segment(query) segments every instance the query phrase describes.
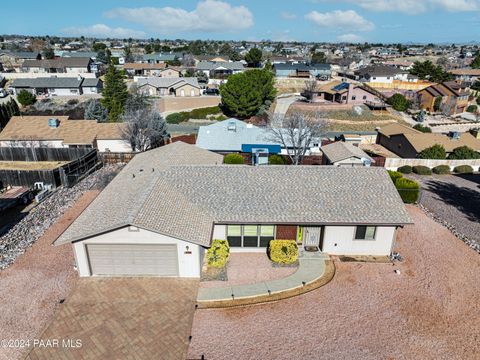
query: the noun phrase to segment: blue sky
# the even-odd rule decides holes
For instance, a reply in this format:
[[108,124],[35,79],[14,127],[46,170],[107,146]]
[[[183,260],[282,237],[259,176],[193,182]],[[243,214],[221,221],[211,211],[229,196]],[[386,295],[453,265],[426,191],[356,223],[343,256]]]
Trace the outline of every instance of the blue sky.
[[9,0],[1,5],[2,20],[0,24],[0,34],[51,35],[77,36],[159,38],[273,40],[322,41],[417,42],[433,42],[437,43],[466,42],[480,40],[480,0],[243,0],[184,0],[180,1],[160,0],[91,0],[75,1],[23,0],[20,12],[18,3]]

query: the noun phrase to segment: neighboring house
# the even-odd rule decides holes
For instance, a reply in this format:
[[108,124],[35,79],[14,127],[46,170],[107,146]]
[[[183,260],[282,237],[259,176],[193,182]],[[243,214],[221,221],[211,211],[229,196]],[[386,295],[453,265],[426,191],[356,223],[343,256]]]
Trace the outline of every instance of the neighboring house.
[[269,58],[271,64],[304,64],[308,63],[309,60],[307,58],[301,57],[292,56],[292,57],[277,56],[273,56]]
[[[252,157],[252,164],[257,165],[261,165],[268,164],[268,156],[273,154],[288,155],[288,150],[281,144],[272,140],[271,135],[268,129],[255,126],[234,118],[230,118],[207,126],[200,126],[197,137],[196,147],[224,154],[231,153],[237,153],[250,154]],[[320,139],[310,146],[305,155],[321,155],[320,150]]]
[[194,55],[194,59],[196,64],[198,64],[200,62],[229,62],[231,61],[229,57],[230,56],[220,55]]
[[201,87],[199,86],[197,78],[180,78],[176,77],[172,78],[156,77],[151,77],[147,78],[138,78],[137,85],[139,91],[147,95],[154,96],[166,96],[189,97],[201,96]]
[[97,56],[97,52],[85,51],[55,51],[55,55],[61,57],[68,57],[85,58],[89,58],[95,61]]
[[130,144],[123,139],[122,132],[123,124],[115,123],[99,123],[94,120],[69,120],[68,116],[13,116],[7,124],[0,134],[0,147],[41,147],[64,148],[74,147],[91,148],[96,148],[100,152],[132,152]]
[[163,63],[164,64],[168,61],[173,61],[177,58],[175,54],[174,54],[173,54],[151,53],[153,54],[144,54],[142,60],[143,63],[155,64],[159,64]]
[[335,141],[343,141],[351,144],[355,146],[366,144],[376,144],[377,132],[375,131],[365,131],[357,132],[349,131],[347,132],[329,132],[325,133],[323,137],[330,142]]
[[288,63],[284,64],[283,63],[273,64],[273,68],[276,77],[283,78],[309,78],[313,77],[322,80],[329,80],[332,74],[331,69],[329,64],[311,64],[309,65],[301,63],[293,64]]
[[464,82],[470,85],[471,85],[477,81],[480,80],[480,69],[464,68],[460,69],[456,69],[448,71],[455,76],[455,80],[460,82]]
[[413,67],[414,63],[413,61],[409,61],[405,60],[406,61],[398,60],[389,60],[387,61],[383,61],[383,64],[388,66],[392,66],[397,68],[401,70],[408,71]]
[[[458,83],[454,81],[446,82],[432,85],[417,92],[421,108],[427,111],[432,112],[439,111],[447,115],[456,115],[465,112],[469,104],[470,88],[464,83]],[[437,106],[436,105],[437,99],[440,99]]]
[[371,166],[371,164],[375,162],[371,157],[358,147],[348,142],[337,141],[330,144],[323,145],[321,149],[323,154],[322,161],[322,165],[345,166]]
[[416,82],[418,79],[415,77],[409,75],[408,71],[401,70],[393,66],[384,65],[380,64],[370,65],[354,72],[356,77],[359,81],[375,83],[392,84],[394,80],[406,81],[411,82]]
[[228,75],[239,73],[244,71],[245,67],[243,63],[238,61],[234,62],[223,62],[199,61],[196,66],[196,70],[203,73],[210,78],[224,78],[230,76]]
[[96,94],[101,93],[103,86],[102,80],[95,78],[84,78],[80,76],[71,78],[61,77],[41,77],[35,78],[15,79],[10,86],[13,90],[16,95],[22,90],[26,90],[36,95],[67,96],[87,94]]
[[476,151],[480,152],[480,141],[469,133],[453,133],[447,136],[439,133],[423,133],[410,127],[395,123],[381,127],[378,131],[377,144],[381,145],[392,152],[403,158],[416,158],[421,151],[434,145],[438,144],[444,147],[448,156],[454,149],[463,146],[468,146]]
[[331,255],[367,255],[386,256],[391,253],[398,228],[412,222],[385,168],[315,166],[271,166],[259,167],[236,165],[221,165],[222,156],[181,142],[177,142],[135,156],[90,205],[55,242],[55,246],[72,242],[79,276],[143,276],[200,277],[205,251],[210,247],[212,239],[226,239],[229,243],[231,252],[265,252],[271,239],[292,239],[302,248],[308,246]]
[[22,67],[22,72],[37,73],[70,73],[74,74],[83,73],[87,73],[91,72],[91,67],[92,59],[85,57],[68,57],[64,58],[59,58],[48,60],[27,60],[23,62]]
[[333,81],[320,87],[315,93],[313,97],[313,101],[325,101],[342,104],[360,105],[368,103],[379,104],[383,103],[379,96],[377,91],[361,84],[356,84],[345,82]]
[[166,68],[166,63],[127,63],[123,65],[123,67],[127,74],[131,76],[159,76],[162,70]]
[[27,60],[40,60],[42,55],[38,52],[12,52],[0,50],[0,64],[2,64],[5,71],[11,71],[20,72],[23,63]]

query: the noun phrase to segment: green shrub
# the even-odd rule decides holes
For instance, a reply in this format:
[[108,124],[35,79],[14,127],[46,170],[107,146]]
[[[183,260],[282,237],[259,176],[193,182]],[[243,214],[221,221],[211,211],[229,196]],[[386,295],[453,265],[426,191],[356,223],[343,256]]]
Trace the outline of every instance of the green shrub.
[[280,155],[278,155],[274,154],[269,157],[269,164],[272,165],[285,165],[286,163],[285,159]]
[[414,203],[418,200],[419,194],[419,184],[412,180],[405,178],[401,178],[396,181],[395,185],[404,203],[410,204]]
[[393,184],[394,182],[395,184],[398,179],[403,177],[403,174],[399,172],[395,171],[391,171],[389,170],[388,172],[393,182]]
[[474,170],[470,165],[461,165],[454,168],[454,172],[460,174],[471,174],[475,171]]
[[470,113],[475,113],[477,110],[477,105],[471,105],[467,107],[466,111]]
[[440,175],[447,175],[451,173],[450,171],[450,167],[447,165],[441,165],[434,167],[432,170],[433,173]]
[[217,106],[213,106],[215,107],[211,107],[195,109],[187,113],[189,118],[196,119],[206,119],[208,115],[214,115],[218,114],[222,112],[220,108]]
[[230,154],[229,154],[224,157],[224,163],[227,164],[244,164],[244,159],[242,155],[234,153]]
[[412,168],[414,173],[420,175],[431,175],[432,173],[431,169],[429,167],[425,166],[418,165],[420,166],[415,166]]
[[436,144],[432,146],[423,150],[419,153],[417,157],[423,159],[446,159],[446,152],[445,148],[441,145],[440,144]]
[[207,259],[207,265],[217,268],[221,268],[226,265],[229,258],[229,246],[227,240],[223,240],[213,239],[211,247],[207,251],[206,255]]
[[36,101],[36,96],[33,94],[25,90],[21,90],[17,95],[17,100],[22,106],[26,106],[34,104]]
[[432,133],[432,129],[430,127],[422,125],[423,124],[417,124],[413,126],[413,128],[424,133]]
[[411,174],[413,170],[412,166],[408,165],[406,165],[401,167],[400,167],[396,170],[399,172],[403,174]]
[[166,122],[172,124],[178,124],[184,121],[185,121],[185,119],[184,115],[181,114],[183,113],[171,113],[173,114],[169,114],[166,118]]
[[473,149],[467,146],[462,146],[454,149],[450,154],[448,158],[451,159],[457,160],[470,159],[479,159],[480,157],[480,153],[479,153]]
[[283,264],[292,264],[296,262],[298,258],[298,249],[295,240],[271,240],[269,244],[269,250],[270,258],[273,262]]

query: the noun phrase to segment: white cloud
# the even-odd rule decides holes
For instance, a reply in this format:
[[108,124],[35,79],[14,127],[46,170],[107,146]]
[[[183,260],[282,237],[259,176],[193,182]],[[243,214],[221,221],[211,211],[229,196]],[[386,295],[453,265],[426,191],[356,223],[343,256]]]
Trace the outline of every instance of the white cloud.
[[281,17],[286,20],[292,20],[297,18],[297,15],[296,14],[285,11],[281,13]]
[[247,7],[243,6],[233,6],[226,2],[218,0],[203,0],[199,2],[194,10],[190,11],[180,8],[166,7],[160,8],[152,7],[130,8],[117,8],[107,12],[105,15],[111,18],[120,18],[126,21],[143,25],[152,31],[164,33],[173,33],[193,31],[212,32],[221,32],[246,29],[252,27],[254,23],[253,19],[253,15]]
[[[476,11],[480,10],[480,0],[401,0],[339,0],[343,2],[355,4],[370,11],[387,12],[401,12],[413,15],[435,10],[442,10],[450,12],[459,12]],[[316,2],[333,2],[338,3],[338,0],[313,0]]]
[[357,43],[364,42],[364,39],[360,36],[356,34],[350,33],[348,34],[343,34],[338,36],[337,39],[337,40],[341,42],[352,43]]
[[120,27],[113,28],[108,26],[104,24],[95,24],[95,25],[83,27],[69,27],[62,29],[62,33],[74,36],[101,37],[99,38],[146,38],[146,32],[126,28]]
[[331,12],[322,13],[315,11],[313,11],[305,15],[305,18],[313,22],[318,26],[328,28],[347,30],[364,31],[370,31],[374,29],[375,25],[361,16],[353,10],[348,10],[344,11],[340,10],[336,10]]

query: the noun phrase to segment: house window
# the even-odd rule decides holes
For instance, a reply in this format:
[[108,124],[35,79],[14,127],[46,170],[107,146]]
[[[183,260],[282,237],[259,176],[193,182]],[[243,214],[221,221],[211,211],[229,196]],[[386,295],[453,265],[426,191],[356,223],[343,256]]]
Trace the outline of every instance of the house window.
[[374,240],[375,238],[376,231],[376,227],[374,226],[357,226],[356,229],[355,236],[355,240]]
[[227,228],[227,239],[230,247],[240,247],[242,246],[242,242],[241,225],[228,225]]
[[352,99],[353,101],[356,100],[356,96],[352,96]]
[[230,247],[268,247],[269,242],[275,238],[274,235],[275,229],[274,225],[227,225],[227,239],[229,243]]
[[363,100],[366,100],[367,98],[367,96],[365,94],[363,97]]

